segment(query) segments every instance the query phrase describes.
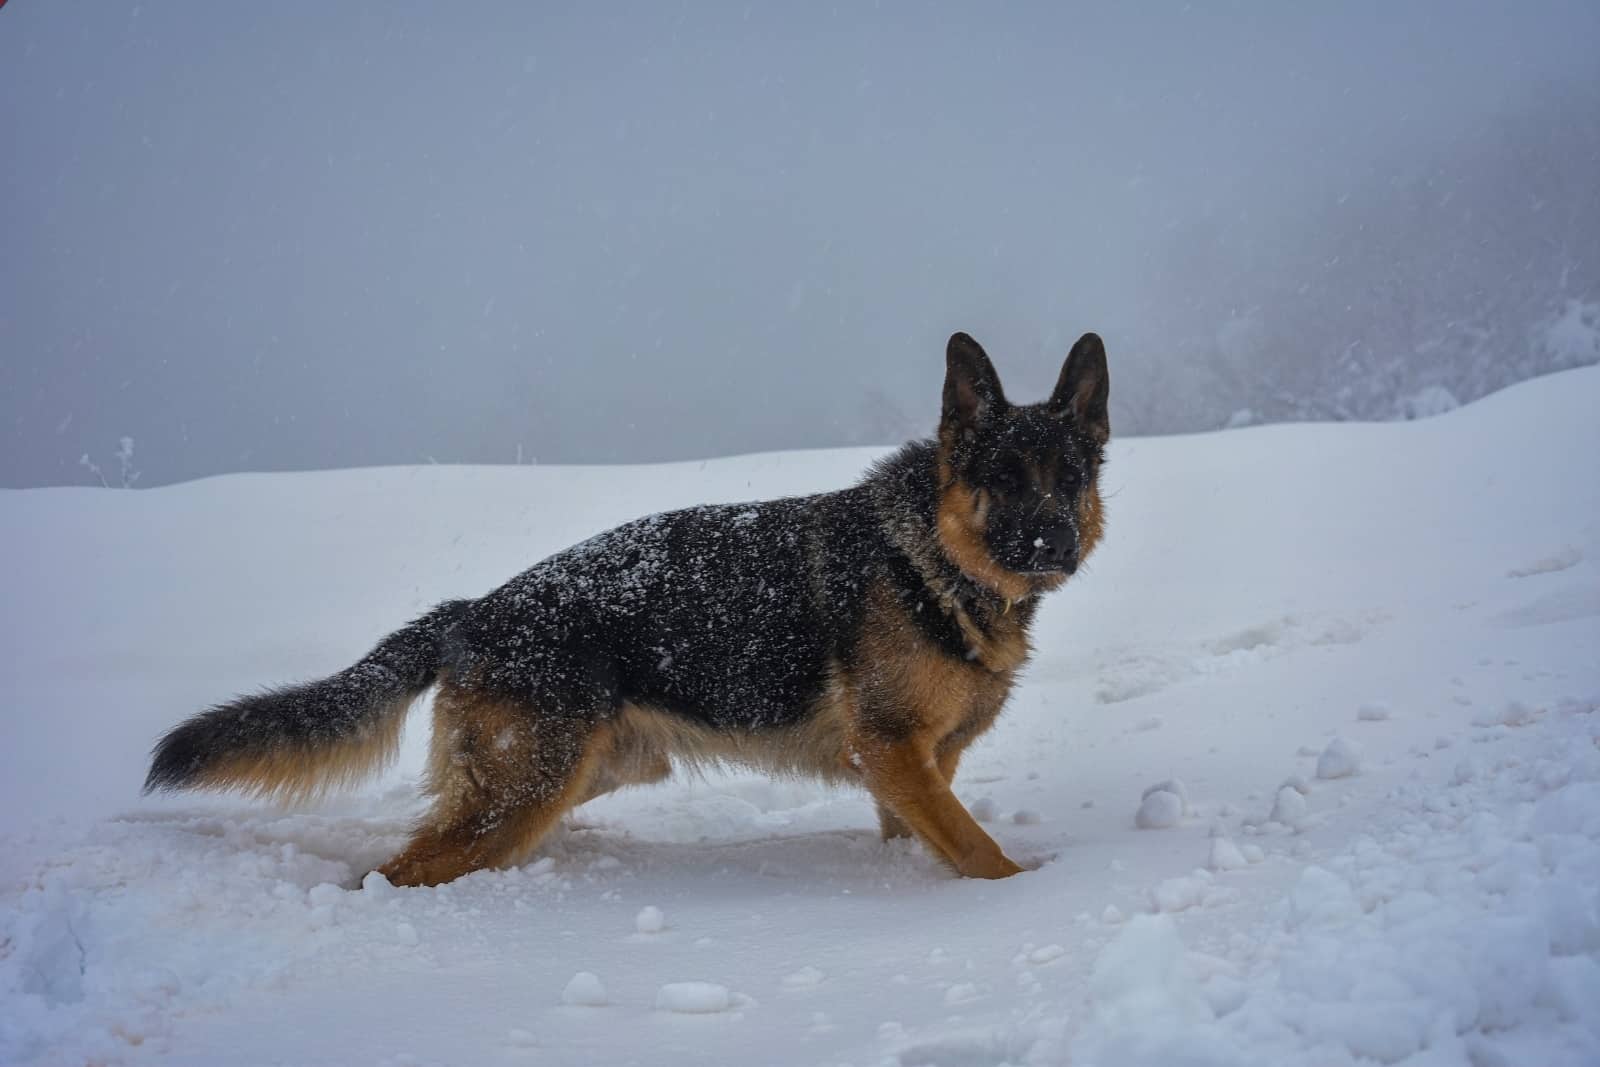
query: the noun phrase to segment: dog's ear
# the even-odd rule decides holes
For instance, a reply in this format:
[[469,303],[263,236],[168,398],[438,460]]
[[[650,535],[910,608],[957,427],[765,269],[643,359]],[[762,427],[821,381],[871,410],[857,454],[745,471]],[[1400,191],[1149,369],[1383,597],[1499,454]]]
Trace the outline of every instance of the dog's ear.
[[947,374],[943,391],[943,420],[959,429],[973,428],[1005,405],[1005,401],[998,375],[982,347],[966,333],[958,332],[951,336],[947,346]]
[[1085,334],[1075,343],[1065,362],[1055,389],[1048,403],[1049,409],[1060,415],[1069,416],[1099,443],[1104,444],[1109,437],[1109,420],[1108,413],[1109,379],[1104,344],[1099,336],[1093,332]]

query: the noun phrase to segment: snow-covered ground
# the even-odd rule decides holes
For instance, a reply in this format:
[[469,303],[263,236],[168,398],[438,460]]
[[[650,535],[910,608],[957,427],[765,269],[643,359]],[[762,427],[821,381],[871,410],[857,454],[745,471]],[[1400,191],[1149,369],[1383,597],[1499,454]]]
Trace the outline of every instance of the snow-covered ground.
[[399,768],[361,793],[289,813],[206,796],[138,798],[149,743],[184,714],[235,692],[344,667],[381,634],[442,597],[478,594],[550,551],[632,516],[681,504],[782,495],[850,482],[871,451],[798,453],[637,468],[412,468],[221,478],[152,491],[56,490],[0,493],[4,631],[0,646],[0,1063],[361,1064],[1223,1064],[1596,1065],[1600,1046],[1600,368],[1533,381],[1433,420],[1391,425],[1289,426],[1113,444],[1107,541],[1092,565],[1042,610],[1035,660],[1006,714],[963,763],[957,789],[1011,853],[1043,865],[1004,883],[955,880],[913,844],[882,845],[865,795],[739,774],[634,790],[583,807],[528,865],[434,889],[342,888],[398,847],[412,815],[427,718],[414,712]]

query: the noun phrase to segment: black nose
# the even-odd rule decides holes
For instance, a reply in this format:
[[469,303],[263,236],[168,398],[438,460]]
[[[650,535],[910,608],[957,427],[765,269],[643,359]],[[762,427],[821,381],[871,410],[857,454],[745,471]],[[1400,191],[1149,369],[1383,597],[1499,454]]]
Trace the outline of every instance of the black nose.
[[1061,526],[1041,536],[1040,540],[1042,544],[1037,545],[1039,559],[1070,574],[1075,573],[1078,561],[1076,532],[1069,526]]

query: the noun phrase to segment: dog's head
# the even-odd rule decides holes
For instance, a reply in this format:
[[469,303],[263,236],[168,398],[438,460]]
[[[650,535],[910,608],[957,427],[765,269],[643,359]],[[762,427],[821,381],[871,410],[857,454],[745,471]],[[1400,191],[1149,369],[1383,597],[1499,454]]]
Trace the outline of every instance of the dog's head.
[[1010,600],[1058,587],[1090,553],[1100,537],[1102,525],[1098,477],[1109,432],[1108,405],[1109,380],[1103,343],[1095,333],[1084,334],[1071,349],[1051,397],[1042,404],[1014,405],[1006,400],[996,371],[983,349],[970,336],[959,332],[949,340],[939,441],[938,535],[947,554],[966,574]]

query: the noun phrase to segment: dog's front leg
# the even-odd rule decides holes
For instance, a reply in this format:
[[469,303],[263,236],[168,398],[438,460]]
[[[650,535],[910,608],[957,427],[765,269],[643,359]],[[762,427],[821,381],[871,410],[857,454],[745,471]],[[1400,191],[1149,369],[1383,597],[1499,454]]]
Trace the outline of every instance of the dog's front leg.
[[853,747],[853,760],[879,804],[895,815],[963,876],[996,879],[1019,873],[1024,869],[1008,858],[954,795],[938,765],[932,745],[915,738],[899,741],[863,741]]

